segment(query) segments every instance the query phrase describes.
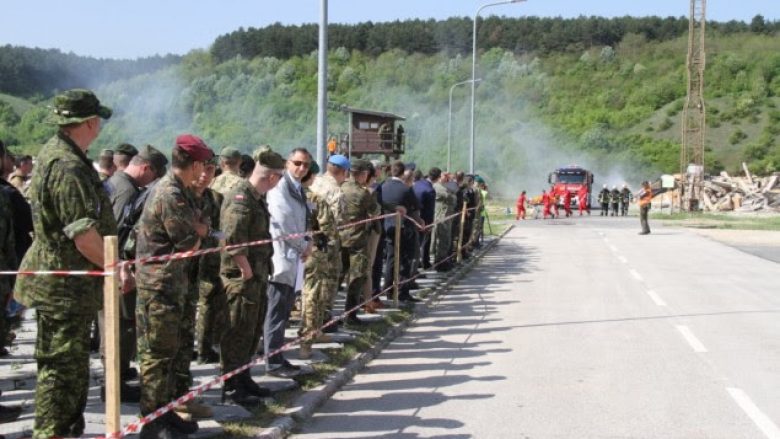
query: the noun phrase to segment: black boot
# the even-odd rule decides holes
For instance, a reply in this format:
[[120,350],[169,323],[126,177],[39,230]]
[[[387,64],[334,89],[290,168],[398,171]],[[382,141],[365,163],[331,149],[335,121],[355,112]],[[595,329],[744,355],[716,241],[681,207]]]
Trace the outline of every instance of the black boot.
[[174,428],[163,416],[143,426],[140,432],[140,439],[186,439],[187,435]]
[[164,419],[167,424],[179,433],[186,435],[189,434],[193,434],[197,432],[199,428],[198,423],[194,421],[183,420],[180,416],[173,411],[169,411],[163,415],[160,419]]
[[262,405],[263,403],[262,399],[257,396],[250,393],[246,386],[241,381],[240,375],[238,375],[225,382],[225,389],[227,397],[234,403],[246,407],[257,407]]
[[268,388],[262,387],[255,382],[252,378],[248,369],[239,375],[241,383],[245,389],[248,393],[259,398],[266,398],[271,396],[272,392]]

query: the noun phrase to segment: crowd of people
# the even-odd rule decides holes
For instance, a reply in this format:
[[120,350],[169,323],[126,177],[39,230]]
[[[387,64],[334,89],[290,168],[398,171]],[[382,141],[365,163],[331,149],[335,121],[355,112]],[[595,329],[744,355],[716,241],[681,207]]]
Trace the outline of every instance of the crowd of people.
[[[197,135],[179,134],[168,157],[152,145],[137,148],[128,143],[101,152],[94,164],[85,154],[100,133],[101,122],[113,114],[90,90],[76,89],[56,95],[49,121],[59,128],[35,158],[24,156],[15,158],[0,144],[0,271],[103,270],[103,237],[118,235],[120,258],[136,262],[121,265],[120,369],[122,401],[139,403],[141,415],[147,415],[187,392],[193,383],[190,368],[194,353],[200,363],[218,363],[221,374],[248,364],[256,354],[265,354],[265,374],[292,379],[306,371],[286,359],[282,347],[293,306],[301,308],[300,358],[312,356],[312,343],[330,340],[336,324],[321,332],[323,323],[346,312],[342,324],[357,329],[365,325],[358,312],[373,313],[384,305],[382,293],[389,299],[394,283],[396,216],[401,215],[399,300],[409,304],[420,300],[412,294],[417,274],[423,270],[451,271],[459,248],[464,259],[481,243],[487,185],[481,177],[458,172],[451,174],[434,167],[425,174],[412,163],[372,161],[332,154],[320,165],[306,148],[294,148],[285,158],[265,144],[249,155],[227,146],[217,154]],[[0,276],[0,300],[11,308],[35,308],[37,328],[35,358],[37,363],[34,438],[77,437],[84,433],[92,333],[103,326],[101,276]],[[141,438],[180,438],[197,430],[195,419],[213,416],[210,406],[193,400],[143,426]],[[236,404],[253,408],[272,392],[254,382],[249,369],[225,381],[226,396]],[[9,355],[13,321],[0,311],[0,355]],[[0,423],[19,417],[19,407],[0,406]],[[175,253],[229,246],[197,257],[170,258]],[[343,310],[334,310],[336,295],[343,284],[347,299]],[[137,377],[141,386],[130,384]]]

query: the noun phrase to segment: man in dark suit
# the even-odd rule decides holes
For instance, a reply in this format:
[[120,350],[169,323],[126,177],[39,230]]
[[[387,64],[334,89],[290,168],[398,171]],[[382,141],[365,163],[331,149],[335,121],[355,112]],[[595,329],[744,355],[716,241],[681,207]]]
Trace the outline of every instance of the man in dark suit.
[[[381,185],[381,196],[380,203],[382,207],[383,214],[394,213],[398,211],[421,222],[419,215],[420,205],[411,188],[405,184],[401,178],[406,170],[402,161],[394,161],[391,166],[391,177]],[[414,255],[414,245],[415,241],[414,224],[409,220],[405,218],[402,223],[400,246],[400,277],[401,283],[410,277],[411,265]],[[395,235],[395,228],[396,220],[393,216],[384,220],[385,240],[385,250],[386,256],[384,270],[385,288],[389,287],[393,281]],[[407,282],[400,286],[399,300],[407,302],[415,302],[420,301],[410,294],[410,283]]]

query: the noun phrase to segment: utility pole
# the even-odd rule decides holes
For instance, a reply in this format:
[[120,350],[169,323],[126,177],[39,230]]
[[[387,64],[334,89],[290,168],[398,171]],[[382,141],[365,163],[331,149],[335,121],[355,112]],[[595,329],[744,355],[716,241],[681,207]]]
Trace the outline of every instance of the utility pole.
[[704,88],[705,54],[705,22],[706,0],[690,0],[690,10],[687,67],[688,74],[687,97],[683,108],[682,125],[682,140],[680,154],[681,192],[681,210],[690,211],[700,210],[704,172],[704,160],[705,118],[706,114],[703,94]]

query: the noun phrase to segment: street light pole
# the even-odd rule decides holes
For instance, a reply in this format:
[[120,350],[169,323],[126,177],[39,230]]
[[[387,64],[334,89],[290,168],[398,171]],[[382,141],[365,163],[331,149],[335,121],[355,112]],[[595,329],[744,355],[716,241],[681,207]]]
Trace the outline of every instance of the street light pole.
[[[450,88],[449,93],[449,105],[448,120],[447,143],[447,172],[451,172],[451,134],[452,104],[453,92],[455,87],[469,83],[474,81],[470,80],[466,80],[455,84]],[[476,83],[482,80],[480,79],[476,79]]]
[[471,99],[471,134],[469,158],[469,173],[474,174],[474,158],[475,130],[475,94],[476,72],[477,42],[477,23],[478,17],[481,11],[488,7],[525,1],[526,0],[507,0],[504,1],[486,4],[478,8],[474,16],[473,23],[472,59]]
[[327,12],[328,12],[328,0],[321,0],[321,12],[319,28],[318,69],[318,99],[317,124],[316,159],[321,166],[323,173],[325,169],[327,127],[327,86],[328,68],[327,64],[328,48],[327,34],[328,24]]

